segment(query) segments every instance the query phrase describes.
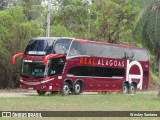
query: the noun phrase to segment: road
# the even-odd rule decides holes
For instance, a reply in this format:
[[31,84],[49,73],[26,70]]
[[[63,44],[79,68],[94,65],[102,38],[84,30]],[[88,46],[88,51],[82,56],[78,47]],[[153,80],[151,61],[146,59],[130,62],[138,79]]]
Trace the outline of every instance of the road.
[[18,89],[2,89],[4,90],[0,90],[0,97],[26,97],[31,95],[35,95],[36,97],[37,93],[35,91],[31,91]]
[[[36,91],[32,91],[19,89],[2,89],[4,90],[0,90],[0,98],[3,97],[23,97],[34,96],[38,96],[37,92]],[[83,95],[92,95],[99,94],[97,92],[84,92]],[[46,95],[50,95],[49,91],[47,94],[46,92]]]

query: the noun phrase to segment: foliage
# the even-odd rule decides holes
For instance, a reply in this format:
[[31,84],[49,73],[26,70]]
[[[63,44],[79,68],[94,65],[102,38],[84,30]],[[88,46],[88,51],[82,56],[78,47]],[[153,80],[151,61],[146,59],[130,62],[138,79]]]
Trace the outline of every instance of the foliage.
[[[133,44],[132,34],[132,30],[134,26],[134,21],[139,9],[133,4],[132,0],[123,0],[119,1],[115,0],[104,0],[98,1],[100,0],[94,0],[93,3],[95,4],[87,4],[83,2],[72,0],[72,4],[68,1],[70,0],[66,0],[60,4],[63,4],[56,10],[54,10],[51,24],[56,25],[56,24],[60,24],[64,26],[69,30],[75,32],[73,33],[77,33],[76,37],[103,41],[114,43],[118,43]],[[126,39],[125,41],[123,40]]]
[[5,9],[11,6],[15,6],[18,2],[17,2],[14,0],[0,0],[0,10],[1,10]]
[[138,11],[138,7],[133,4],[132,1],[133,0],[119,0],[121,1],[113,0],[104,0],[98,1],[100,0],[95,0],[96,4],[97,2],[97,7],[101,12],[101,16],[99,20],[99,28],[97,29],[95,38],[98,39],[102,39],[108,42],[113,43],[124,43],[129,44],[132,38],[131,35],[134,23],[135,18]]
[[57,25],[52,25],[50,29],[51,33],[50,34],[51,36],[64,37],[64,36],[67,37],[74,37],[77,35],[73,32],[68,30],[66,27],[59,24]]
[[42,5],[41,7],[40,0],[23,0],[25,1],[21,0],[21,4],[23,8],[24,12],[24,13],[26,16],[28,20],[29,21],[34,20],[41,16],[42,15],[43,15],[44,8]]
[[17,74],[18,69],[19,71],[19,67],[18,63],[16,66],[11,65],[11,56],[19,52],[23,52],[26,45],[30,39],[34,36],[39,36],[41,33],[41,29],[40,29],[38,24],[34,21],[29,22],[28,23],[27,18],[23,12],[23,8],[21,7],[15,7],[13,8],[7,9],[3,11],[0,11],[0,53],[0,65],[1,69],[0,74],[1,77],[0,82],[0,88],[11,87],[15,86],[16,82]]
[[135,27],[134,32],[133,34],[135,38],[141,40],[143,45],[149,49],[156,55],[156,57],[157,61],[160,57],[160,42],[159,38],[160,34],[160,0],[152,0],[145,3],[144,2],[144,6],[143,6],[140,14],[137,20]]
[[[156,0],[152,0],[96,0],[92,0],[92,4],[87,3],[86,0],[52,0],[51,23],[51,30],[50,32],[51,36],[56,36],[73,37],[83,39],[88,39],[113,43],[120,43],[124,44],[135,45],[141,47],[143,46],[140,41],[142,37],[142,40],[145,46],[152,50],[155,54],[155,49],[157,50],[159,47],[158,35],[159,35],[159,6],[155,6],[158,4],[150,4]],[[17,77],[18,76],[20,64],[17,64],[13,66],[11,64],[11,56],[17,53],[24,51],[25,47],[29,40],[33,37],[40,36],[44,35],[46,15],[47,6],[42,6],[41,3],[42,0],[21,0],[15,1],[11,0],[7,0],[7,2],[2,9],[0,8],[0,67],[1,67],[0,74],[0,88],[11,87],[15,86]],[[134,34],[136,41],[133,38],[132,34],[134,27],[136,19],[137,21]],[[153,62],[152,62],[152,68],[157,65]],[[139,17],[138,16],[139,10],[143,10],[142,11]],[[14,5],[8,6],[9,4],[14,2]],[[150,46],[155,44],[157,47]],[[155,35],[157,36],[148,39]],[[148,10],[149,7],[153,9]],[[152,58],[154,61],[154,56]],[[157,20],[156,22],[153,20]],[[150,40],[150,42],[146,41]],[[16,63],[20,63],[19,61]]]
[[[77,37],[84,38],[83,33],[85,33],[87,28],[86,27],[88,14],[88,10],[86,6],[81,2],[80,6],[79,4],[80,0],[79,1],[73,0],[73,4],[70,4],[71,1],[68,0],[68,3],[66,0],[63,4],[65,5],[61,7],[60,6],[58,10],[54,10],[54,13],[52,15],[53,17],[51,19],[51,24],[56,25],[56,24],[60,24],[70,31],[77,33]],[[82,3],[82,7],[81,5]]]

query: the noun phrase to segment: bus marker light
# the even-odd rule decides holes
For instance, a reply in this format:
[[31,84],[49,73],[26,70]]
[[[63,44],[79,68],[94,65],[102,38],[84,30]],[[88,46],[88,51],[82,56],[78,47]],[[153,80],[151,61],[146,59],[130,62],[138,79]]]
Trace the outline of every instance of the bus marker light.
[[62,79],[62,76],[58,76],[58,79]]
[[52,90],[52,86],[49,86],[49,90]]

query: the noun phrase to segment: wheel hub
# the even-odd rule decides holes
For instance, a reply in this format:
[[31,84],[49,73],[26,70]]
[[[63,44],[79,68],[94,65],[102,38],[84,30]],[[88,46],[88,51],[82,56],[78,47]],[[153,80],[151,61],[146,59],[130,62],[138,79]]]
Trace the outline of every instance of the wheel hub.
[[65,93],[68,93],[69,91],[69,89],[67,85],[64,85],[63,89]]
[[80,85],[78,84],[75,85],[75,90],[76,92],[80,92]]

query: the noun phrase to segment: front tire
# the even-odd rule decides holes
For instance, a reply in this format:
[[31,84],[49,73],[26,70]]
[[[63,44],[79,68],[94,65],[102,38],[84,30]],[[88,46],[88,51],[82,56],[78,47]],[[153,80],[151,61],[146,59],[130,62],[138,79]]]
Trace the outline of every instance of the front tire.
[[124,83],[123,82],[122,89],[122,93],[124,94],[128,94],[129,92],[129,88],[128,84]]
[[62,87],[61,92],[63,95],[69,95],[70,91],[70,86],[68,82],[64,82]]
[[38,95],[43,96],[41,95],[45,95],[46,91],[43,91],[37,90]]

